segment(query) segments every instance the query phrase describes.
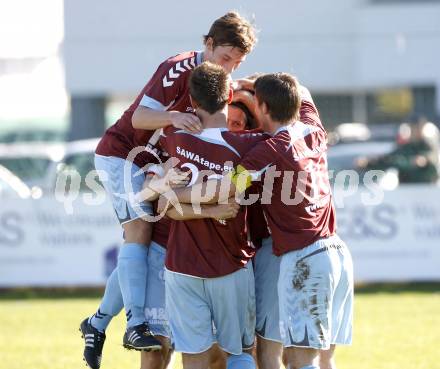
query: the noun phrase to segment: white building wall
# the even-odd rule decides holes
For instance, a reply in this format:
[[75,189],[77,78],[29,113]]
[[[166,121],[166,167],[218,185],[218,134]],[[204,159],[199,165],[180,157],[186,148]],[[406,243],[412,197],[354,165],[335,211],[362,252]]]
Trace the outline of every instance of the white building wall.
[[[207,32],[212,21],[230,9],[236,9],[248,16],[255,16],[257,26],[260,30],[258,46],[238,72],[236,77],[255,72],[288,71],[295,73],[307,85],[315,91],[326,92],[363,91],[380,87],[435,85],[440,92],[440,2],[417,2],[405,4],[375,5],[368,0],[260,1],[235,1],[209,2],[197,0],[190,2],[161,2],[130,0],[122,2],[97,0],[92,2],[85,0],[65,0],[65,57],[68,89],[72,93],[136,93],[145,83],[163,59],[180,51],[202,48],[201,35]],[[440,113],[440,97],[438,97],[437,110]]]

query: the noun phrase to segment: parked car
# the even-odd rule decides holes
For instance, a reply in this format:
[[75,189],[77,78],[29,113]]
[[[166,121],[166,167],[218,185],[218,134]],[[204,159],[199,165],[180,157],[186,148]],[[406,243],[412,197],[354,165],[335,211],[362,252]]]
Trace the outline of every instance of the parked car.
[[42,188],[46,188],[50,185],[47,177],[49,168],[52,164],[57,162],[63,158],[65,145],[61,143],[15,143],[11,144],[0,144],[0,165],[6,168],[30,187],[37,186]]
[[[382,156],[391,153],[397,146],[396,140],[398,129],[398,125],[394,124],[379,126],[370,126],[360,123],[345,123],[340,125],[333,131],[329,133],[328,167],[330,171],[333,171],[332,182],[334,183],[336,177],[340,171],[347,170],[355,170],[359,175],[360,184],[362,182],[364,171],[360,165],[363,160],[367,160]],[[378,179],[382,187],[390,188],[396,186],[395,173],[385,173],[382,177]],[[349,185],[346,182],[344,186]]]
[[364,142],[346,143],[340,143],[329,148],[328,153],[328,164],[329,170],[333,170],[336,172],[349,169],[357,169],[358,160],[361,158],[372,158],[388,154],[393,151],[396,146],[395,142],[391,141],[362,141]]
[[0,165],[7,169],[29,188],[35,187],[40,189],[45,195],[54,193],[58,176],[67,174],[71,170],[77,171],[81,177],[80,191],[88,189],[85,182],[85,178],[89,172],[95,169],[94,164],[94,154],[96,147],[99,142],[100,138],[93,138],[71,142],[61,143],[28,143],[0,144]]
[[18,177],[5,167],[0,166],[0,198],[3,199],[7,198],[22,199],[32,198],[36,199],[42,196],[42,192],[41,188],[35,187],[31,188]]
[[85,178],[89,172],[95,169],[94,162],[94,154],[97,146],[101,138],[93,138],[91,139],[80,140],[66,143],[64,149],[64,155],[60,160],[51,164],[48,176],[50,184],[51,182],[50,190],[54,192],[58,176],[67,175],[69,171],[74,170],[78,172],[81,178],[80,191],[87,190],[88,188],[85,182]]

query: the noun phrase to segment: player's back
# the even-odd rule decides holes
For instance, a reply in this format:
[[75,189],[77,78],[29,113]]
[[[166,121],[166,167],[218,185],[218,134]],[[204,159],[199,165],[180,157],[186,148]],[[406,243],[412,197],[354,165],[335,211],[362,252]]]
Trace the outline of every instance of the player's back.
[[[166,263],[168,269],[179,273],[208,278],[217,277],[231,273],[244,266],[253,255],[253,248],[248,244],[246,224],[246,208],[241,208],[236,218],[225,221],[219,221],[212,219],[205,219],[173,222],[171,226]],[[191,171],[191,184],[203,181],[213,175],[218,176],[230,171],[237,165],[246,152],[250,150],[257,143],[266,137],[260,133],[233,133],[224,128],[209,128],[196,135],[170,127],[164,130],[164,135],[161,139],[161,144],[168,154],[179,159],[178,168]]]

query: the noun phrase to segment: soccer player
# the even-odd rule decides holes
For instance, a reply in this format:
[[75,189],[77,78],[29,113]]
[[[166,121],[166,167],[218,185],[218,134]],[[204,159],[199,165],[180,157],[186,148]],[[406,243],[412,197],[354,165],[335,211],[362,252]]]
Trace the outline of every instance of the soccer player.
[[[282,345],[279,327],[279,315],[277,285],[279,273],[280,258],[274,255],[272,251],[272,240],[262,208],[261,204],[258,202],[248,207],[248,223],[251,241],[256,248],[256,252],[253,261],[255,281],[256,315],[256,336],[257,340],[256,351],[256,357],[259,369],[279,369],[282,362]],[[255,100],[252,92],[245,90],[234,91],[233,100],[228,109],[228,130],[233,131],[239,131],[245,129],[257,129],[262,127],[255,117]],[[250,76],[247,80],[254,80],[258,77]]]
[[256,303],[256,336],[257,340],[256,351],[256,356],[259,369],[278,369],[281,367],[283,350],[279,326],[279,314],[277,286],[279,274],[280,258],[273,254],[272,247],[273,241],[263,213],[260,202],[249,207],[250,217],[250,233],[253,244],[256,245],[257,249],[254,259],[255,289]]
[[[279,327],[279,315],[277,287],[280,259],[272,253],[272,240],[261,205],[258,201],[247,208],[250,237],[252,244],[257,248],[253,262],[255,281],[256,315],[256,336],[257,340],[256,357],[259,369],[279,369],[282,362],[282,345]],[[228,130],[233,131],[258,129],[262,127],[255,116],[255,100],[252,92],[247,90],[234,91],[233,99],[228,108]],[[255,80],[258,75],[245,78],[249,80]]]
[[254,102],[253,95],[249,91],[243,90],[234,91],[233,99],[228,108],[228,117],[227,121],[228,125],[228,130],[235,132],[246,130],[250,130],[258,128],[258,123],[255,118],[253,110]]
[[[165,369],[168,365],[172,354],[170,331],[165,306],[165,296],[164,265],[166,250],[170,228],[170,220],[166,217],[160,217],[153,228],[152,241],[149,247],[148,260],[148,273],[145,306],[144,308],[146,320],[154,336],[161,342],[162,350],[153,352],[141,352],[141,369]],[[202,205],[202,210],[200,214],[195,214],[191,206],[184,206],[182,209],[182,214],[175,214],[174,218],[178,220],[194,219],[198,219],[207,217],[220,220],[227,219],[235,216],[238,210],[237,204],[233,203],[210,206],[209,205]],[[155,201],[158,197],[168,186],[165,182],[163,185],[159,173],[162,168],[160,166],[158,171],[154,172],[151,168],[148,173],[156,173],[153,177],[149,175],[146,181],[142,195],[146,199],[150,201]],[[170,169],[166,175],[173,182],[173,186],[181,186],[187,184],[188,177],[181,174],[177,169]],[[152,183],[156,179],[157,184]],[[166,164],[164,170],[168,169]]]
[[[166,293],[166,305],[176,351],[182,352],[184,369],[207,369],[215,342],[226,353],[231,355],[228,359],[228,368],[255,368],[252,357],[248,354],[239,356],[244,349],[253,347],[254,342],[255,320],[254,280],[252,266],[249,262],[255,251],[247,242],[245,209],[240,209],[236,218],[223,222],[215,221],[210,219],[172,222],[167,251],[165,279]],[[196,183],[212,176],[220,176],[233,168],[256,143],[268,137],[260,133],[234,133],[227,130],[228,101],[233,97],[227,74],[222,67],[209,63],[204,63],[192,71],[189,83],[191,100],[197,114],[202,122],[204,129],[200,134],[194,134],[171,127],[164,129],[160,143],[170,156],[180,159],[179,168],[191,170],[191,183]],[[213,332],[213,323],[217,331]]]
[[[308,91],[300,87],[294,77],[285,73],[263,75],[255,81],[256,109],[257,118],[262,124],[264,130],[273,136],[269,139],[260,143],[244,157],[231,178],[229,195],[242,191],[253,181],[263,180],[272,187],[264,186],[262,191],[270,192],[271,197],[262,200],[273,240],[273,253],[281,258],[278,285],[280,324],[280,332],[288,367],[302,369],[335,368],[333,356],[336,345],[352,343],[352,327],[353,277],[351,254],[345,244],[336,234],[335,210],[332,201],[326,161],[327,138],[316,108]],[[215,189],[204,194],[202,202],[219,201],[219,184],[213,187],[212,180],[191,189],[178,189],[172,193],[180,201],[186,203],[193,201],[198,202],[202,199],[199,189]],[[207,201],[209,194],[215,195]]]
[[102,181],[112,200],[114,208],[123,229],[125,242],[119,254],[117,272],[111,275],[107,284],[103,303],[95,314],[81,323],[81,330],[85,338],[84,358],[92,368],[99,368],[105,336],[104,332],[113,317],[113,297],[122,294],[127,317],[127,328],[123,340],[124,347],[139,350],[160,350],[161,344],[152,334],[146,322],[143,309],[148,272],[148,245],[150,244],[153,225],[146,220],[152,213],[152,205],[145,202],[139,202],[128,194],[137,193],[141,190],[145,177],[141,169],[149,163],[155,163],[158,157],[154,147],[159,137],[157,129],[171,125],[175,127],[197,133],[202,127],[197,116],[193,114],[188,93],[188,78],[191,70],[205,60],[221,65],[228,73],[232,73],[241,63],[252,49],[256,41],[254,27],[236,12],[230,12],[215,21],[204,39],[204,52],[193,51],[180,54],[170,58],[163,62],[131,106],[127,109],[115,125],[107,130],[96,150],[95,163],[96,169],[102,174]]
[[[171,356],[170,332],[165,310],[164,262],[170,225],[170,219],[161,216],[154,226],[148,256],[148,275],[146,289],[146,297],[144,309],[146,320],[152,332],[162,345],[161,351],[149,352],[141,352],[141,369],[165,369]],[[188,175],[174,169],[169,170],[170,165],[166,164],[162,166],[153,165],[148,168],[148,174],[141,194],[142,198],[151,202],[155,201],[161,193],[171,187],[187,185]],[[174,214],[174,218],[178,220],[187,219],[199,219],[203,217],[209,217],[213,219],[227,219],[236,215],[238,207],[236,203],[203,206],[200,214],[195,214],[191,206],[183,206],[181,214]],[[112,305],[105,307],[116,316],[123,309],[123,301],[121,293],[112,298]],[[115,280],[110,277],[109,281]],[[113,273],[117,273],[116,269]],[[107,299],[107,303],[111,300]]]

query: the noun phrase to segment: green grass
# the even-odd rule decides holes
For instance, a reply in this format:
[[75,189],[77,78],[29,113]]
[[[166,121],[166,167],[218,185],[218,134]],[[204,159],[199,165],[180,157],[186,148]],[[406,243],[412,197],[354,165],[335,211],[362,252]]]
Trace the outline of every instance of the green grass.
[[[355,333],[353,346],[339,349],[337,355],[338,369],[433,369],[440,368],[440,284],[398,285],[365,286],[357,290],[355,301]],[[0,291],[0,368],[9,369],[35,368],[40,369],[75,369],[84,367],[81,359],[82,341],[77,330],[80,320],[94,311],[98,305],[97,291],[50,291],[36,292],[31,289],[11,292]],[[127,352],[121,346],[124,323],[124,317],[121,313],[112,323],[107,332],[107,340],[104,350],[103,369],[139,368],[139,355],[134,352]],[[174,368],[178,369],[180,361],[177,356]]]

